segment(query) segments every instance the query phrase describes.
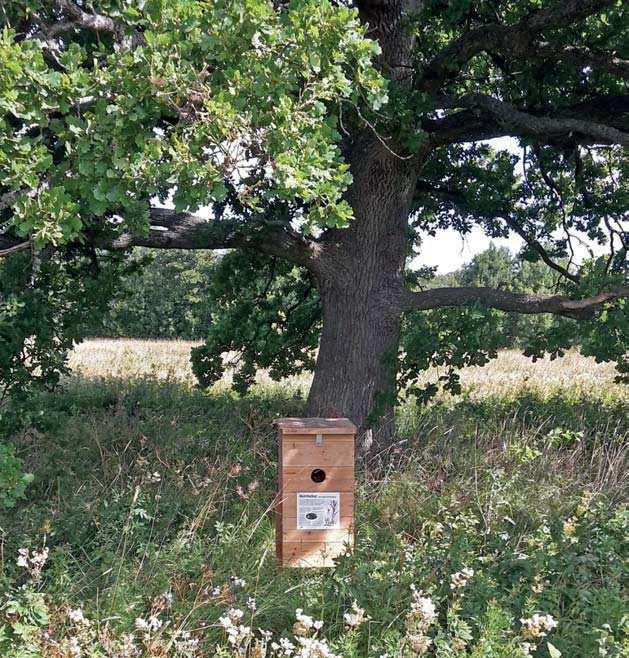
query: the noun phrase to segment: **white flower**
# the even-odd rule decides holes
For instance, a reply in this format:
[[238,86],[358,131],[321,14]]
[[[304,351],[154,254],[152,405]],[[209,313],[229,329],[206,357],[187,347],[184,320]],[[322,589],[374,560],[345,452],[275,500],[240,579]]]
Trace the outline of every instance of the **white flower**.
[[257,603],[255,598],[253,597],[248,597],[246,604],[246,606],[249,610],[254,611],[255,611],[257,607]]
[[147,621],[142,618],[136,618],[135,621],[135,628],[138,630],[147,630],[149,629],[149,625]]
[[71,637],[69,643],[69,647],[70,655],[74,658],[80,658],[82,653],[79,641],[77,637]]
[[524,642],[520,644],[520,648],[522,651],[524,657],[527,658],[533,654],[531,653],[535,650],[536,646],[537,645],[526,642]]
[[406,618],[406,623],[407,632],[413,637],[420,637],[425,635],[429,627],[437,618],[437,613],[435,604],[430,598],[425,596],[412,585],[411,588],[413,599],[411,603],[410,610]]
[[275,642],[271,642],[271,648],[277,655],[282,656],[292,656],[295,646],[291,641],[286,638],[280,638],[279,643]]
[[298,640],[300,646],[299,650],[295,653],[295,658],[341,658],[333,653],[332,652],[326,641],[321,639],[299,637]]
[[148,620],[148,625],[150,630],[155,631],[153,630],[158,630],[162,625],[162,621],[155,615],[151,615]]
[[349,628],[357,628],[365,622],[369,618],[365,614],[364,609],[360,608],[356,600],[354,600],[352,606],[352,612],[348,612],[344,613],[343,617],[345,625]]
[[453,590],[463,588],[467,583],[474,575],[474,570],[470,568],[463,568],[462,571],[452,574],[450,578],[450,588]]
[[531,617],[526,619],[522,618],[520,620],[522,627],[521,635],[526,640],[531,640],[535,641],[545,636],[553,629],[557,626],[557,622],[550,614],[542,615],[536,613]]
[[18,551],[18,557],[16,561],[17,566],[28,568],[29,550],[26,548],[19,548]]
[[230,582],[233,588],[245,588],[246,586],[246,581],[243,579],[235,576],[231,576],[230,578]]
[[408,641],[410,645],[413,652],[418,655],[422,655],[426,653],[430,647],[432,643],[432,639],[430,637],[423,635],[408,635]]
[[89,625],[89,620],[85,618],[82,608],[78,608],[69,610],[67,615],[69,620],[74,623],[78,625],[78,624],[82,624]]

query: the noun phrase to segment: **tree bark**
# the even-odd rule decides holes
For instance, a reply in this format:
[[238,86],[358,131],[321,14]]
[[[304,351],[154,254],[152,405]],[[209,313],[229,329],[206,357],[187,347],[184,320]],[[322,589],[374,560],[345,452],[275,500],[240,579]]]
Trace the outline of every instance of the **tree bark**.
[[406,302],[404,282],[406,251],[407,223],[417,172],[415,163],[401,159],[385,147],[375,135],[369,134],[353,145],[349,157],[353,180],[347,198],[354,211],[354,219],[348,229],[328,231],[323,237],[315,271],[323,307],[324,323],[314,377],[307,403],[307,416],[347,416],[363,430],[372,430],[375,443],[384,446],[392,436],[396,388],[396,375],[402,313]]
[[400,337],[401,313],[385,299],[373,299],[367,287],[360,283],[344,289],[332,288],[322,296],[324,311],[324,322],[315,372],[308,399],[306,415],[318,417],[348,417],[363,431],[371,429],[378,444],[386,443],[392,434],[396,387],[397,355]]

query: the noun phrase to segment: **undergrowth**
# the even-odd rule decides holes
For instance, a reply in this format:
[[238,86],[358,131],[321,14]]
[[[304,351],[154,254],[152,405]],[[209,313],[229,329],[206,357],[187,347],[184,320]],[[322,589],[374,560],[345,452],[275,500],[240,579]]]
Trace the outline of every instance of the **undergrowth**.
[[24,471],[36,476],[2,514],[0,655],[9,658],[252,656],[374,656],[573,657],[629,655],[629,619],[624,601],[627,551],[626,402],[617,386],[585,396],[569,388],[546,390],[524,387],[477,396],[472,389],[457,398],[443,397],[424,408],[409,403],[400,410],[398,442],[384,455],[361,455],[357,497],[355,550],[330,570],[278,570],[275,563],[272,503],[276,491],[277,445],[272,419],[301,413],[304,404],[300,390],[263,384],[244,400],[219,387],[206,394],[181,382],[146,379],[70,379],[62,391],[40,397],[32,426],[14,441]]

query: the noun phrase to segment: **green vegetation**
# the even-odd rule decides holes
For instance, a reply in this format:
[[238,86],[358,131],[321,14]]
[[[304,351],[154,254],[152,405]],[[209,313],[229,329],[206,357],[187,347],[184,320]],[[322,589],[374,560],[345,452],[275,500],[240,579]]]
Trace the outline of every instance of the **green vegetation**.
[[[276,416],[300,414],[304,404],[301,388],[264,384],[241,400],[222,384],[204,393],[172,377],[165,380],[119,376],[68,379],[60,393],[39,395],[31,404],[32,427],[16,438],[24,468],[37,474],[22,500],[0,517],[3,534],[0,654],[5,658],[146,657],[263,656],[261,628],[273,632],[266,655],[286,655],[270,646],[284,636],[297,645],[296,632],[326,640],[326,644],[300,648],[300,656],[425,656],[524,657],[526,649],[535,657],[627,656],[629,640],[623,584],[627,523],[626,493],[627,405],[622,388],[583,359],[576,361],[572,387],[549,384],[547,364],[535,379],[523,373],[518,386],[506,387],[505,376],[518,374],[517,362],[508,361],[508,372],[493,365],[479,371],[460,397],[441,395],[420,408],[408,400],[400,411],[398,435],[386,459],[364,455],[358,489],[356,550],[331,571],[277,570],[274,561],[274,528],[271,508],[276,486],[276,441],[271,422]],[[308,617],[325,622],[316,633]],[[577,374],[590,367],[591,383]],[[224,627],[232,627],[233,646]],[[251,628],[257,643],[240,625]]]
[[[68,348],[95,328],[131,270],[133,247],[226,251],[206,297],[203,281],[187,278],[194,256],[165,261],[149,294],[111,321],[151,335],[198,336],[206,304],[213,314],[204,345],[194,353],[195,371],[204,385],[222,377],[221,354],[225,349],[241,353],[238,389],[244,392],[260,368],[281,376],[312,370],[313,346],[319,345],[319,360],[306,408],[309,415],[327,415],[337,408],[387,443],[401,387],[416,390],[425,368],[444,364],[450,371],[422,393],[427,397],[442,387],[458,390],[457,367],[488,362],[522,325],[498,313],[553,314],[557,323],[538,322],[522,339],[530,355],[556,354],[577,344],[600,360],[615,362],[621,376],[629,374],[627,300],[627,165],[626,18],[619,0],[510,0],[502,3],[434,0],[292,0],[284,3],[267,0],[10,0],[0,11],[0,258],[13,261],[0,269],[0,396],[21,405],[36,381],[48,388],[65,372]],[[521,273],[528,263],[543,263],[553,277],[552,294],[517,294],[531,286],[478,286],[479,277],[444,290],[403,271],[408,258],[421,252],[423,239],[446,228],[464,235],[479,231],[491,238],[520,237]],[[180,282],[164,290],[163,279],[179,274]],[[338,361],[348,368],[345,379],[335,376]]]

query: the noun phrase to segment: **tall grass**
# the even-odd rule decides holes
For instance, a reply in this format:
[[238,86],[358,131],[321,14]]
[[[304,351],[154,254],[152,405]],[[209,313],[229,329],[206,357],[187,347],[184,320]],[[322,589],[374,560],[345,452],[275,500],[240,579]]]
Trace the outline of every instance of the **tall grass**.
[[[356,512],[357,538],[355,553],[342,557],[334,570],[278,570],[275,563],[272,503],[276,491],[277,449],[273,418],[302,413],[307,379],[273,384],[262,373],[256,389],[244,400],[231,393],[224,381],[207,392],[195,388],[187,361],[190,343],[130,341],[93,341],[79,346],[72,358],[74,373],[60,392],[42,396],[40,420],[17,440],[23,460],[36,477],[20,507],[2,516],[2,583],[6,596],[0,646],[7,656],[72,656],[77,645],[88,656],[151,656],[282,655],[270,643],[287,637],[304,656],[413,656],[417,655],[458,656],[547,656],[558,650],[566,656],[624,655],[627,645],[623,582],[626,549],[627,397],[609,368],[570,353],[565,360],[532,363],[509,351],[485,368],[463,372],[464,393],[460,397],[442,396],[423,408],[409,400],[399,411],[399,436],[385,458],[362,453]],[[17,549],[40,550],[43,545],[51,550],[40,577],[32,565],[16,566]],[[553,630],[528,624],[537,612],[559,622]],[[320,632],[308,627],[308,619],[295,619],[296,608],[325,623]],[[35,653],[26,654],[26,641],[16,630],[16,617],[27,630]],[[44,622],[35,613],[40,602],[48,613]],[[268,644],[257,629],[274,632]],[[76,622],[78,608],[90,623]],[[544,635],[531,637],[531,625]],[[321,646],[304,641],[325,638]],[[436,607],[432,621],[428,601]]]

